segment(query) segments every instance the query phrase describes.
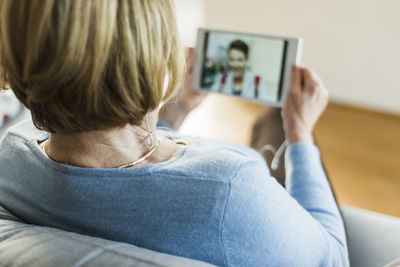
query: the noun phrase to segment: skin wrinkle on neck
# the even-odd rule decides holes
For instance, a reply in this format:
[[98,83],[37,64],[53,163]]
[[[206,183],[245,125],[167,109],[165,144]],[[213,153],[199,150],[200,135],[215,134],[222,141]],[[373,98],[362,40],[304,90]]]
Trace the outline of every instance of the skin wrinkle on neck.
[[[148,133],[144,121],[141,125],[135,126],[131,125],[127,125],[121,128],[73,134],[51,134],[49,139],[43,143],[46,148],[49,157],[57,162],[64,163],[79,167],[98,168],[112,168],[123,165],[138,159],[151,149],[147,144]],[[137,166],[146,165],[167,160],[174,155],[180,146],[171,141],[152,135],[155,141],[158,137],[161,142],[160,147],[147,159]],[[152,112],[148,114],[150,132],[156,128],[157,116],[157,112]]]

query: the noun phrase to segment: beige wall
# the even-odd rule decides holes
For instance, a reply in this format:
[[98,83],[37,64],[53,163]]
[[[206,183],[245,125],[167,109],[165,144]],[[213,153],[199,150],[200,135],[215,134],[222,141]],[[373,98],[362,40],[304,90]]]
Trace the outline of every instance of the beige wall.
[[[333,1],[319,0],[204,0],[205,6],[206,23],[208,27],[268,34],[292,36],[299,36],[304,39],[303,64],[313,67],[322,77],[331,94],[332,99],[342,102],[400,114],[400,0],[337,0]],[[191,2],[196,0],[181,0]]]
[[177,17],[177,21],[183,41],[185,46],[195,46],[196,42],[197,34],[197,28],[205,26],[205,4],[204,0],[173,0],[175,1]]

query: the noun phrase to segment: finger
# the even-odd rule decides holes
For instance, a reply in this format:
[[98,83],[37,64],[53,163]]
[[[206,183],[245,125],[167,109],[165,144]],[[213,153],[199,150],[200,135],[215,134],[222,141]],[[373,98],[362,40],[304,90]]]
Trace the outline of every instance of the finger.
[[191,52],[194,48],[189,46],[185,46],[184,49],[184,54],[186,59],[190,57]]
[[295,90],[301,88],[301,78],[300,67],[296,65],[293,65],[292,69],[291,84],[291,90]]
[[192,59],[195,57],[195,48],[191,47],[188,47],[187,50],[186,55],[187,59],[191,60]]
[[187,74],[190,75],[193,73],[193,69],[195,62],[195,58],[196,52],[195,54],[195,49],[191,47],[187,47],[186,50],[186,58],[187,70]]
[[320,80],[317,74],[310,69],[305,67],[301,69],[303,70],[302,71],[304,79],[304,86],[306,90],[309,89],[313,89],[321,84]]

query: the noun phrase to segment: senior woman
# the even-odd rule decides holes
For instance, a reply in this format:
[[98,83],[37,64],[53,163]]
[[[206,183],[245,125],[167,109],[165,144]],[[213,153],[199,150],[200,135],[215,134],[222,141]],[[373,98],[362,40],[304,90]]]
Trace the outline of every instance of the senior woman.
[[0,204],[28,223],[44,225],[129,243],[159,251],[200,260],[223,266],[348,266],[345,234],[341,218],[320,162],[318,150],[312,143],[312,129],[327,102],[327,93],[315,74],[306,68],[294,67],[291,87],[283,112],[284,127],[289,148],[286,153],[287,182],[288,192],[272,178],[264,160],[257,152],[249,148],[225,143],[191,139],[185,143],[154,134],[159,106],[174,96],[184,77],[184,56],[179,40],[172,1],[166,0],[2,0],[0,20],[0,62],[12,90],[31,112],[35,126],[25,123],[11,130],[2,140],[0,146]]

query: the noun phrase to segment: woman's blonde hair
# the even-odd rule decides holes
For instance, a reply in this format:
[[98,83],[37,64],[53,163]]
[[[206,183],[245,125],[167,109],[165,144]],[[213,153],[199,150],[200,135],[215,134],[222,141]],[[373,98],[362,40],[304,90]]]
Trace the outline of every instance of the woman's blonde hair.
[[[130,124],[137,125],[141,123],[146,113],[157,108],[162,101],[168,101],[175,93],[183,81],[185,69],[185,61],[176,23],[173,0],[0,0],[0,66],[6,72],[0,77],[5,78],[16,95],[31,111],[35,125],[39,128],[52,132],[60,131],[70,133],[106,129]],[[168,86],[163,94],[165,76],[168,75]]]

